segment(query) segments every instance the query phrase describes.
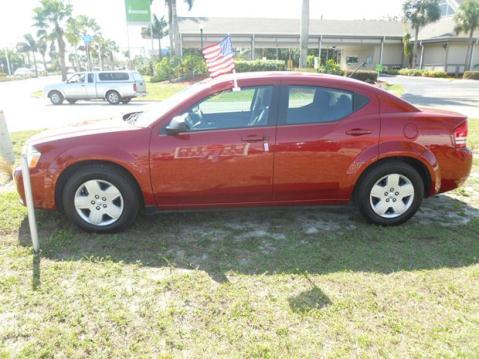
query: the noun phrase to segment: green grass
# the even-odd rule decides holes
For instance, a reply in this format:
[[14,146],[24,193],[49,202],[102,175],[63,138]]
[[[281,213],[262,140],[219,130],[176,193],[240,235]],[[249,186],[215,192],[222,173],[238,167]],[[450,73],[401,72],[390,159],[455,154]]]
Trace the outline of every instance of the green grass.
[[405,92],[405,90],[403,86],[399,84],[392,84],[386,83],[385,86],[385,90],[386,90],[390,92],[396,96],[401,97]]
[[[37,212],[42,250],[41,258],[32,256],[26,212],[14,192],[0,192],[0,358],[73,357],[196,357],[254,358],[377,357],[475,357],[479,351],[479,179],[477,168],[466,186],[448,196],[441,196],[425,201],[423,208],[409,223],[392,229],[373,226],[362,223],[350,208],[325,208],[255,209],[190,213],[167,213],[150,217],[142,215],[129,231],[111,235],[87,234],[68,223],[61,214],[43,211]],[[18,149],[27,133],[14,133],[13,138]],[[473,124],[470,132],[478,131]]]
[[146,83],[147,92],[147,96],[139,98],[137,100],[154,101],[160,101],[164,100],[169,97],[186,88],[188,85],[181,83],[163,83],[165,82],[157,83],[152,83],[147,80]]
[[41,90],[37,90],[33,92],[32,92],[31,96],[35,98],[43,98],[43,91]]

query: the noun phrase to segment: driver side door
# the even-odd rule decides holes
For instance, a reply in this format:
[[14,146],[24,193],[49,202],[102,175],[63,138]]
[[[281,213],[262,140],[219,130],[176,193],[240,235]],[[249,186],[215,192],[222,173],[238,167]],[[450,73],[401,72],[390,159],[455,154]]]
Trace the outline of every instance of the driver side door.
[[85,73],[77,73],[72,76],[67,82],[64,89],[65,97],[66,98],[78,99],[86,97],[86,92]]
[[207,97],[192,106],[186,111],[174,115],[187,115],[189,128],[186,132],[169,135],[162,130],[157,134],[153,134],[150,146],[150,166],[153,189],[159,208],[184,207],[206,207],[214,205],[227,205],[259,203],[272,201],[273,169],[273,154],[270,150],[270,144],[275,143],[275,125],[277,89],[273,86],[244,87],[238,92],[222,91]]

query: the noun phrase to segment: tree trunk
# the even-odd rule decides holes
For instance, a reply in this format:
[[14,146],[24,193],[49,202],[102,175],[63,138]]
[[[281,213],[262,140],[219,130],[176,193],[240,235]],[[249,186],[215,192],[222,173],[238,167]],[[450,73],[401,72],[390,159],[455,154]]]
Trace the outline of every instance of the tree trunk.
[[33,60],[34,64],[35,72],[35,77],[38,77],[38,71],[36,59],[35,55],[35,51],[32,51]]
[[180,56],[181,54],[181,47],[179,31],[178,23],[177,14],[176,0],[171,0],[171,5],[172,25],[172,29],[174,41],[174,55],[176,56]]
[[66,65],[65,60],[65,43],[63,37],[63,31],[57,22],[55,25],[55,29],[57,32],[57,41],[59,49],[59,56],[61,72],[62,77],[62,81],[66,81],[67,77]]
[[419,27],[416,27],[415,30],[415,36],[413,49],[412,58],[412,66],[413,68],[417,68],[417,55],[418,43]]
[[80,61],[77,50],[77,45],[74,45],[74,49],[75,65],[75,71],[78,72],[80,71]]
[[161,52],[162,48],[161,47],[161,39],[159,36],[158,41],[158,57],[160,61],[162,56]]
[[5,118],[2,110],[0,110],[0,158],[3,158],[8,164],[13,164],[15,159],[14,157],[13,148],[9,133],[7,127]]
[[173,24],[172,3],[173,0],[168,0],[168,23],[169,29],[170,49],[170,55],[173,55],[174,49],[174,45],[175,41],[174,37]]
[[464,71],[469,71],[471,68],[472,56],[472,52],[473,44],[474,38],[473,40],[474,29],[471,29],[470,34],[469,33],[468,45],[466,53],[465,66]]
[[45,74],[47,77],[48,75],[47,65],[46,63],[45,54],[43,53],[41,53],[42,60],[44,68]]
[[299,68],[306,68],[307,64],[308,41],[309,39],[309,0],[302,0],[302,10],[300,24],[301,31],[300,38],[300,53]]

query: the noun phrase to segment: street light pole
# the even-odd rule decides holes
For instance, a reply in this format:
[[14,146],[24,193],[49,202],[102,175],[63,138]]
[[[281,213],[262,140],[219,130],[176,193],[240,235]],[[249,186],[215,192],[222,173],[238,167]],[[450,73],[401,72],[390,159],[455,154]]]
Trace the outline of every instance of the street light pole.
[[200,25],[200,38],[201,46],[201,50],[203,50],[204,46],[204,41],[203,36],[204,28],[202,22]]

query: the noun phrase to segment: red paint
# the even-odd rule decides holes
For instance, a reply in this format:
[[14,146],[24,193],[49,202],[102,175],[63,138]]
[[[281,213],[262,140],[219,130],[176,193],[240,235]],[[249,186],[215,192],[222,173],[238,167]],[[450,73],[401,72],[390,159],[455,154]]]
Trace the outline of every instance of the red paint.
[[[158,118],[145,127],[128,125],[121,121],[97,124],[42,134],[29,141],[43,154],[37,166],[31,172],[34,198],[36,207],[52,209],[59,207],[55,195],[60,176],[72,166],[91,161],[111,162],[126,169],[137,182],[143,194],[145,205],[164,209],[229,206],[347,203],[350,199],[355,186],[362,173],[376,162],[398,157],[413,159],[427,170],[430,195],[456,188],[464,182],[471,170],[472,154],[468,149],[456,146],[454,130],[467,120],[461,115],[443,111],[421,110],[373,86],[341,77],[294,73],[253,73],[237,75],[240,87],[256,85],[307,85],[344,89],[368,97],[369,103],[358,111],[336,122],[294,125],[269,125],[264,127],[216,130],[170,135],[160,133],[174,115],[178,115],[203,98],[233,87],[232,76],[224,76],[209,82],[180,97],[177,103],[168,103],[158,110]],[[21,171],[16,170],[15,177],[19,191],[23,198]]]

